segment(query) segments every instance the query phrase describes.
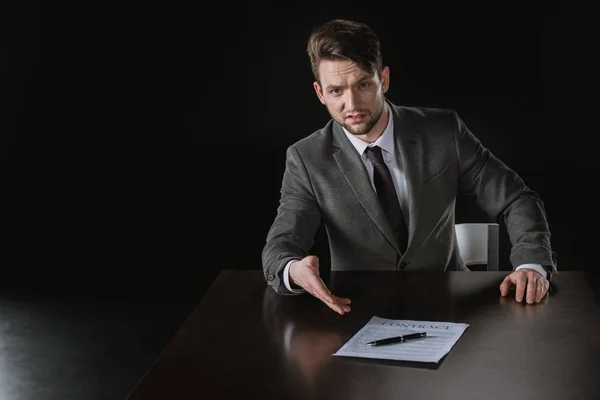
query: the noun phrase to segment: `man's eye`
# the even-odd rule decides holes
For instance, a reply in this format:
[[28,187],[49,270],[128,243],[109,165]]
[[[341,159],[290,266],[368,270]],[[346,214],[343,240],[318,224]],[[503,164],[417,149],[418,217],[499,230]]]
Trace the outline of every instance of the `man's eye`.
[[360,82],[360,87],[363,88],[365,88],[369,86],[369,83],[367,82],[362,82],[361,84]]
[[340,93],[340,89],[331,89],[329,92],[333,94],[337,94]]

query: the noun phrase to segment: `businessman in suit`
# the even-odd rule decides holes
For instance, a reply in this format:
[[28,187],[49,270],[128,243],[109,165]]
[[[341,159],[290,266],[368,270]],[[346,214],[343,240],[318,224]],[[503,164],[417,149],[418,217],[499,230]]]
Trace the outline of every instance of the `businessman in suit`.
[[320,101],[326,107],[332,118],[325,126],[288,147],[277,214],[268,233],[262,255],[266,282],[279,294],[299,294],[307,291],[339,314],[350,312],[350,299],[337,297],[329,291],[320,276],[318,256],[309,254],[317,230],[321,223],[325,225],[331,254],[331,270],[387,270],[402,271],[425,270],[468,270],[461,258],[455,235],[455,204],[458,193],[473,195],[479,207],[494,221],[504,220],[512,244],[510,260],[515,270],[500,284],[500,294],[505,297],[514,286],[516,300],[538,304],[547,292],[551,275],[557,271],[550,242],[550,233],[543,204],[537,193],[528,188],[520,177],[482,145],[453,110],[398,106],[385,97],[390,83],[390,68],[383,65],[379,39],[369,26],[355,21],[332,20],[314,29],[308,41],[307,50],[315,79],[313,86]]

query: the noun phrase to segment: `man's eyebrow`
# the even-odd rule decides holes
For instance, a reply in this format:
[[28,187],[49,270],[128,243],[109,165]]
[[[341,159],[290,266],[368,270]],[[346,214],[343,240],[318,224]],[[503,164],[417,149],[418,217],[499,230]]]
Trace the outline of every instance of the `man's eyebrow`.
[[[342,87],[339,85],[335,85],[329,84],[331,85],[327,85],[325,89],[327,90],[336,89]],[[356,83],[358,84],[368,80],[370,80],[373,78],[369,76],[365,76],[357,81]]]

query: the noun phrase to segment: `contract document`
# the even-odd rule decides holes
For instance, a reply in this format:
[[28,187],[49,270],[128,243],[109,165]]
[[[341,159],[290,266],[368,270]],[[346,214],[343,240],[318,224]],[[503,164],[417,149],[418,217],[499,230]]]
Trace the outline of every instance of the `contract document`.
[[[340,356],[368,358],[437,363],[448,353],[470,324],[429,321],[403,320],[386,319],[375,316],[333,355]],[[367,343],[377,340],[409,334],[419,332],[426,332],[426,337],[398,343],[375,346],[368,346]]]

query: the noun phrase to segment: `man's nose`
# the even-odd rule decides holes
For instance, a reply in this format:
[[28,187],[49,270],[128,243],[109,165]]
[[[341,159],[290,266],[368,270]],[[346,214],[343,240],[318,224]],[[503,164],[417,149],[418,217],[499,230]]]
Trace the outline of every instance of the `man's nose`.
[[348,92],[347,90],[346,105],[346,109],[352,111],[356,110],[356,107],[359,101],[358,94],[353,90],[349,90]]

